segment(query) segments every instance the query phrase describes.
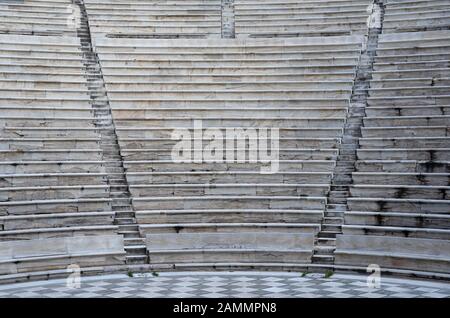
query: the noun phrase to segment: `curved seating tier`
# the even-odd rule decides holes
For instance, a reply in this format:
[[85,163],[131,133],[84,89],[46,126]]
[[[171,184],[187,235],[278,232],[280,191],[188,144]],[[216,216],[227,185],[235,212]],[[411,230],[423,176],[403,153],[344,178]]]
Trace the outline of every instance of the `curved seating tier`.
[[108,265],[118,265],[123,264],[125,257],[125,253],[123,245],[123,240],[120,236],[114,235],[104,236],[64,237],[19,241],[0,242],[0,275],[10,275],[21,274],[32,271],[69,270],[76,271],[75,265],[79,268],[88,267],[94,267]]
[[450,29],[450,2],[443,0],[386,0],[385,3],[386,9],[385,9],[383,33],[429,31],[435,30]]
[[311,260],[314,238],[313,234],[291,232],[269,233],[248,232],[244,230],[237,235],[233,233],[176,233],[146,234],[146,244],[151,264],[155,266],[169,266],[175,268],[179,266],[193,266],[206,265],[215,266],[220,263],[220,266],[250,266],[256,263],[269,263],[271,267],[278,266],[284,266],[288,263],[293,264],[302,264],[306,266]]
[[383,269],[395,269],[400,272],[407,273],[421,272],[436,273],[437,277],[440,275],[448,277],[448,269],[450,265],[450,248],[448,240],[441,240],[417,238],[407,238],[365,235],[345,235],[337,237],[336,262],[356,267],[367,267],[372,264],[376,264]]
[[121,0],[106,1],[104,0],[85,0],[86,9],[89,16],[89,22],[91,31],[95,36],[149,38],[199,38],[216,37],[220,38],[221,34],[221,0],[192,0],[188,1],[178,0],[166,0],[162,1],[152,0],[127,1]]
[[[0,35],[0,144],[0,243],[7,251],[14,250],[14,255],[5,254],[1,261],[1,268],[9,269],[1,274],[62,268],[73,259],[83,265],[124,263],[123,245],[115,262],[116,250],[110,257],[95,248],[104,239],[116,235],[117,231],[111,206],[110,192],[100,144],[100,134],[91,108],[79,39],[74,37],[32,36],[22,35]],[[55,257],[46,258],[49,243],[68,248],[66,252],[55,249]],[[71,253],[71,245],[81,247]],[[20,253],[30,250],[29,256]],[[120,235],[113,240],[124,240]],[[44,1],[35,1],[44,6]]]
[[[450,160],[449,117],[446,112],[446,106],[450,100],[450,87],[446,81],[449,76],[447,49],[450,31],[431,31],[427,32],[386,34],[381,36],[370,83],[368,103],[357,154],[356,170],[353,174],[353,185],[350,190],[352,196],[347,200],[349,210],[345,215],[344,235],[337,240],[336,262],[341,264],[366,266],[369,261],[381,266],[415,271],[448,272],[450,228],[450,202],[449,198],[450,184]],[[439,246],[438,251],[433,246]]]
[[[158,233],[189,233],[200,238],[203,233],[232,233],[238,238],[248,232],[265,233],[270,236],[275,232],[318,233],[346,114],[356,65],[362,42],[361,36],[277,40],[168,40],[96,39],[96,49],[101,62],[133,202],[142,235]],[[240,163],[228,158],[222,160],[184,163],[174,162],[171,156],[173,147],[180,140],[170,138],[174,129],[184,128],[191,132],[195,125],[195,119],[202,122],[202,132],[211,127],[226,135],[226,128],[279,128],[279,170],[271,174],[261,174],[261,167],[269,164],[244,162]],[[245,137],[242,145],[247,150],[252,138]],[[254,263],[269,261],[257,255],[253,259]],[[152,249],[158,246],[152,245],[149,252],[152,261]],[[337,53],[341,57],[332,58]],[[178,262],[175,256],[171,261]]]
[[277,1],[271,0],[235,0],[236,30],[236,36],[241,37],[263,38],[266,37],[297,37],[342,35],[359,34],[365,34],[367,30],[367,20],[372,11],[372,1],[366,0],[312,0],[308,1],[290,0]]
[[[347,122],[350,100],[367,100],[350,191],[338,200],[347,204],[343,233],[336,238],[335,268],[364,269],[370,264],[378,264],[384,270],[449,278],[450,252],[450,57],[449,2],[445,0],[385,0],[381,8],[371,0],[236,0],[224,9],[220,0],[112,0],[83,0],[87,15],[80,19],[80,6],[69,0],[0,1],[0,280],[24,278],[39,270],[45,278],[51,270],[60,273],[73,264],[92,269],[125,264],[124,237],[130,259],[148,256],[152,268],[270,268],[307,268],[314,255],[335,250],[330,228],[340,228],[338,217],[346,205],[327,202],[334,171],[341,173],[337,159],[350,160],[344,145],[340,151],[344,128],[353,129],[352,122]],[[249,129],[279,129],[279,155],[274,172],[265,173],[275,162],[240,162],[227,157],[228,132],[235,127],[245,134],[237,139],[238,149],[248,149],[257,139]],[[213,160],[182,162],[173,159],[173,149],[181,138],[172,135],[175,129],[191,134],[194,148],[209,144],[193,133],[201,122],[200,135],[211,132],[226,137],[220,146],[224,153]],[[371,48],[378,21],[384,23],[371,72],[368,97],[359,82],[366,65],[363,47]],[[93,110],[94,100],[111,106],[114,125],[108,132],[102,126],[110,123],[109,107]],[[238,39],[220,39],[221,33],[234,32]],[[122,208],[129,194],[135,211]],[[99,77],[104,77],[107,96],[98,93],[103,84]],[[90,32],[78,25],[88,20]],[[348,182],[340,174],[333,182]],[[320,239],[331,243],[313,247]],[[234,13],[235,31],[228,18]],[[92,33],[93,53],[88,45]]]
[[15,0],[2,0],[0,3],[0,33],[29,35],[50,36],[64,35],[65,36],[76,36],[77,33],[76,26],[79,22],[80,16],[78,9],[71,0],[23,0],[19,1]]

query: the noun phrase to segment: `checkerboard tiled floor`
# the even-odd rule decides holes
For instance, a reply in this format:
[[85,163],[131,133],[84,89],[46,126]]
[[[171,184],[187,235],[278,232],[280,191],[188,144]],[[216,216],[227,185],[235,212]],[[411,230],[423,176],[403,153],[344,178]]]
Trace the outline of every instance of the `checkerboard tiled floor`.
[[283,297],[314,298],[379,298],[383,297],[422,298],[432,297],[437,298],[450,298],[450,284],[401,279],[381,278],[381,288],[373,289],[367,287],[365,276],[335,275],[329,278],[324,278],[322,274],[308,274],[305,278],[297,273],[162,273],[156,277],[149,275],[136,275],[132,277],[121,275],[81,278],[81,288],[68,288],[65,280],[60,280],[9,285],[0,285],[0,298],[11,297],[28,298],[32,297],[45,298],[77,297],[86,298],[121,298],[134,297],[157,298],[170,297],[179,298],[200,297],[221,298],[225,297],[250,298],[256,297],[269,298]]

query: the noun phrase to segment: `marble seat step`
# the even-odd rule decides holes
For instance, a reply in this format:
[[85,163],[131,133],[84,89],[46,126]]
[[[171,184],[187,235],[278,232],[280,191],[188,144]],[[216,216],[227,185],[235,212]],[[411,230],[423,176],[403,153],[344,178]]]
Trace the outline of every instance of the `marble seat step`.
[[[297,148],[278,148],[278,160],[306,160],[310,159],[315,160],[334,160],[337,156],[337,150],[332,148],[331,149]],[[164,160],[166,161],[173,160],[173,153],[172,149],[163,148],[161,149],[155,148],[151,149],[147,148],[148,149],[122,149],[121,154],[126,160],[134,161],[149,160]],[[222,152],[223,160],[226,160],[226,155],[229,150],[225,147],[222,147],[217,150]],[[118,155],[111,155],[107,152],[104,152],[104,157],[111,161],[111,158],[122,157]],[[247,151],[245,147],[240,147],[235,150],[242,151]],[[202,152],[202,148],[193,150]],[[347,179],[351,180],[349,175]],[[340,179],[344,180],[345,176]]]
[[383,226],[377,225],[373,226],[369,225],[343,225],[343,231],[345,234],[365,236],[394,237],[417,238],[423,238],[437,240],[444,240],[448,241],[450,238],[450,229],[432,228],[424,228],[415,226],[409,227]]
[[383,198],[369,197],[352,197],[347,199],[350,210],[361,211],[373,211],[377,212],[382,211],[388,211],[409,212],[413,211],[429,213],[445,213],[449,211],[450,205],[450,201],[447,199],[442,200],[438,199],[405,199],[389,198],[381,197]]
[[307,233],[314,234],[319,232],[320,224],[312,223],[281,223],[277,222],[273,223],[269,223],[265,222],[261,223],[251,223],[244,220],[244,222],[218,223],[176,223],[140,224],[139,227],[142,234],[169,233],[208,233],[212,232],[223,233],[245,232],[260,233],[266,233],[275,232],[279,233],[283,232],[290,233]]
[[300,222],[305,223],[313,223],[318,224],[323,216],[323,210],[305,210],[283,209],[249,209],[238,208],[234,209],[194,209],[172,210],[168,209],[160,210],[137,210],[135,214],[139,224],[158,224],[165,223],[169,224],[184,223],[196,223],[201,222],[206,224],[217,223],[249,222],[260,223],[269,222],[273,223],[277,222],[286,223]]
[[220,183],[210,184],[150,184],[133,184],[129,186],[131,193],[136,197],[159,196],[167,196],[172,194],[178,196],[207,195],[274,195],[272,196],[287,195],[318,196],[325,196],[329,186],[325,184],[290,184],[270,183],[270,184],[259,182],[261,183],[228,183],[224,184]]
[[292,209],[321,209],[326,203],[326,197],[309,197],[287,196],[251,196],[247,195],[243,196],[229,195],[230,196],[212,195],[206,196],[180,196],[158,197],[141,197],[133,199],[133,204],[137,210],[145,209],[149,210],[170,209],[182,209],[188,207],[202,209],[206,209],[214,207],[219,208],[231,208],[235,207],[246,208],[260,208],[264,209],[269,208],[283,208],[288,207]]
[[436,172],[432,173],[419,171],[420,172],[406,172],[402,171],[398,172],[387,172],[383,171],[379,172],[358,172],[352,172],[352,176],[356,184],[361,185],[367,184],[368,185],[379,185],[383,184],[400,185],[423,185],[444,186],[448,186],[448,181],[450,173],[446,172]]

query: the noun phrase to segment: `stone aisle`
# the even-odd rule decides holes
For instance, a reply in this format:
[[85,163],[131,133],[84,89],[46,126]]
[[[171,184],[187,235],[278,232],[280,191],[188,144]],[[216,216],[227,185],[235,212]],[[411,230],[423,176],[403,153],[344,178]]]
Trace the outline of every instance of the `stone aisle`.
[[144,240],[140,235],[134,209],[132,203],[131,195],[127,181],[117,134],[106,89],[101,65],[93,46],[89,24],[89,18],[87,14],[84,2],[80,0],[75,0],[74,3],[79,6],[81,14],[80,25],[76,32],[80,40],[91,103],[92,108],[96,119],[96,126],[99,130],[101,134],[101,141],[100,146],[102,150],[105,169],[110,190],[110,197],[112,200],[112,209],[115,214],[114,222],[118,227],[118,234],[124,235],[124,240],[127,264],[143,264],[147,262],[147,258]]

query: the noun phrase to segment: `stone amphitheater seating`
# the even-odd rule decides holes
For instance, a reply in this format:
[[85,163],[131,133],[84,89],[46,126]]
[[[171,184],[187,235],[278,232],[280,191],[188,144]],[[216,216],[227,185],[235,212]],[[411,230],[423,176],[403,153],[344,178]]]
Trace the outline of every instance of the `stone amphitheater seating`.
[[38,35],[63,35],[76,36],[76,30],[70,24],[76,22],[72,17],[76,16],[75,6],[73,6],[71,0],[46,1],[36,0],[2,0],[0,3],[0,33]]
[[98,36],[103,35],[111,37],[162,38],[193,38],[220,37],[221,33],[221,0],[192,0],[188,1],[176,0],[166,0],[162,1],[152,0],[127,1],[121,0],[108,1],[102,0],[85,0],[86,9],[89,16],[91,32]]
[[364,236],[346,235],[337,237],[336,262],[357,266],[362,266],[365,268],[371,264],[376,264],[383,268],[392,268],[409,271],[413,270],[418,272],[425,271],[440,273],[448,276],[448,271],[450,260],[450,248],[448,240],[443,240],[374,236],[368,235]]
[[450,3],[445,0],[413,0],[409,1],[401,0],[386,0],[385,2],[386,8],[385,10],[383,32],[385,33],[398,32],[406,32],[427,31],[445,29],[450,29]]
[[150,263],[156,266],[170,266],[176,268],[180,266],[203,266],[207,265],[214,266],[256,264],[264,265],[266,263],[283,266],[287,263],[292,264],[304,265],[310,263],[315,235],[295,232],[281,233],[260,233],[241,231],[238,236],[234,233],[207,233],[195,234],[189,233],[167,234],[146,234],[146,244],[149,255]]
[[[448,79],[449,73],[447,48],[450,31],[431,31],[427,32],[385,34],[381,36],[375,61],[362,133],[357,154],[358,159],[353,177],[354,184],[351,188],[351,196],[347,202],[350,210],[345,215],[344,235],[337,240],[337,263],[363,266],[372,260],[387,267],[427,271],[443,271],[448,264],[448,241],[450,237],[450,203],[449,196],[450,184],[449,163],[450,153],[448,132],[449,120],[445,107],[450,102]],[[432,253],[443,256],[427,263],[420,259],[430,259]]]
[[[368,264],[379,264],[383,270],[409,273],[432,272],[434,276],[449,278],[450,198],[450,3],[446,0],[386,0],[384,9],[374,5],[372,0],[236,0],[224,10],[220,0],[112,0],[87,0],[83,2],[67,0],[5,0],[0,2],[0,280],[29,277],[33,271],[47,278],[49,272],[66,273],[66,267],[74,262],[90,272],[111,265],[150,263],[150,268],[226,268],[307,267],[364,270]],[[184,128],[191,132],[200,119],[204,130],[212,127],[223,133],[229,128],[279,128],[279,170],[269,175],[260,172],[270,164],[228,161],[181,163],[172,161],[171,153],[178,140],[172,139],[173,129]],[[355,115],[354,101],[367,101],[359,141],[349,145],[357,147],[349,194],[339,197],[341,181],[347,185],[350,173],[343,161],[349,160],[347,138]],[[378,41],[372,71],[366,76],[367,59],[375,37]],[[343,234],[334,239],[342,214],[346,208]],[[378,14],[384,14],[382,35],[373,23]],[[231,26],[228,14],[235,15],[235,31]],[[370,81],[369,95],[362,84]],[[237,39],[220,38],[235,34]],[[245,148],[254,140],[244,140]]]
[[[300,233],[316,233],[319,229],[342,129],[347,110],[355,68],[362,41],[361,36],[341,37],[277,40],[208,41],[202,40],[164,40],[96,39],[96,48],[101,62],[134,206],[142,234],[161,233],[199,233],[224,232],[237,234],[243,232],[267,233],[293,231]],[[176,141],[171,139],[171,130],[180,127],[192,129],[194,119],[201,119],[205,128],[256,127],[280,127],[280,171],[266,176],[260,173],[261,164],[228,162],[218,163],[174,163],[171,159],[171,150]],[[331,58],[336,54],[340,55],[338,59]]]
[[324,0],[313,0],[309,1],[287,0],[280,1],[266,0],[235,0],[236,28],[236,35],[239,37],[289,37],[306,36],[364,34],[367,30],[367,20],[372,9],[370,5],[373,1],[363,0],[336,0],[332,1]]
[[[0,68],[0,242],[5,249],[1,262],[2,274],[7,273],[63,268],[72,258],[81,258],[82,264],[117,264],[120,260],[114,261],[114,253],[121,256],[123,265],[123,246],[119,252],[118,240],[123,240],[122,236],[112,237],[118,232],[114,220],[101,150],[99,132],[94,123],[94,116],[91,109],[84,71],[79,39],[74,37],[4,35],[0,36],[0,54],[2,62]],[[104,238],[112,238],[116,245],[106,246],[103,255],[101,245]],[[55,247],[54,252],[47,251],[51,246]]]
[[108,265],[118,265],[124,262],[125,254],[122,237],[115,235],[101,236],[68,237],[54,238],[20,241],[14,241],[0,242],[0,275],[7,275],[24,273],[32,271],[57,270],[67,269],[69,265],[76,264],[81,267],[94,267]]

